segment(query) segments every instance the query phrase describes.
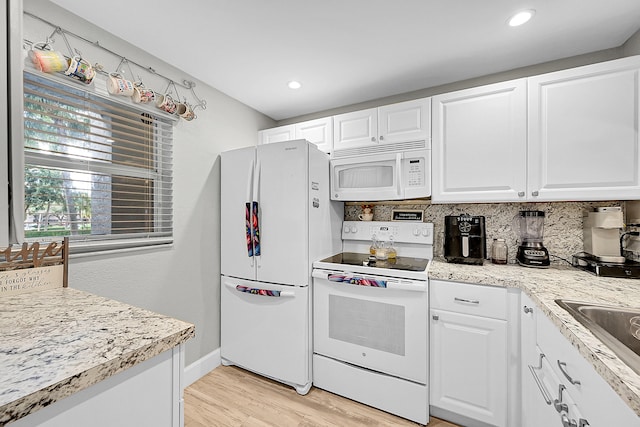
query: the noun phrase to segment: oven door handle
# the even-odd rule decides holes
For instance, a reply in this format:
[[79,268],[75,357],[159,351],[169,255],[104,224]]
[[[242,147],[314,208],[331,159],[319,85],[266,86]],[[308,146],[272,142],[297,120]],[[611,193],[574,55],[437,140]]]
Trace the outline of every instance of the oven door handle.
[[427,281],[409,280],[379,276],[365,275],[342,271],[312,270],[312,277],[340,285],[346,285],[355,286],[358,284],[352,282],[361,279],[365,281],[377,281],[384,282],[386,286],[369,286],[362,284],[361,287],[370,287],[380,289],[398,290],[420,292],[428,292]]

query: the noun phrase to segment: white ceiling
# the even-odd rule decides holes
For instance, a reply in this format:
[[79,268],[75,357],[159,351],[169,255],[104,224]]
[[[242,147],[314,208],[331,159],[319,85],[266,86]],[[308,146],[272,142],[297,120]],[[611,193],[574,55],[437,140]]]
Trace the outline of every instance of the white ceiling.
[[[59,5],[179,68],[232,97],[277,120],[398,94],[621,45],[640,28],[640,0],[181,0],[110,0],[105,4],[73,0],[51,0]],[[535,17],[523,27],[512,28],[505,24],[511,14],[522,9],[536,9]],[[287,88],[287,81],[300,80],[304,87],[295,91]]]

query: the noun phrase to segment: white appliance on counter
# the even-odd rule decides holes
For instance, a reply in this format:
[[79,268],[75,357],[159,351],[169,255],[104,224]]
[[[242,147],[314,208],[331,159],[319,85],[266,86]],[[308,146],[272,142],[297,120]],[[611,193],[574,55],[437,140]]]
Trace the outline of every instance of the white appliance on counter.
[[312,262],[335,252],[341,248],[340,234],[343,211],[342,204],[331,202],[329,198],[328,156],[303,139],[223,152],[221,157],[221,358],[224,365],[233,364],[292,386],[301,394],[306,394],[311,386],[311,306],[310,291]]
[[[428,369],[428,267],[433,255],[433,223],[372,222],[357,222],[345,221],[342,228],[343,252],[313,263],[313,311],[314,331],[313,382],[315,386],[417,422],[427,424],[429,416]],[[396,260],[370,262],[369,248],[374,235],[377,241],[393,241],[397,254]]]
[[399,152],[395,146],[391,145],[376,147],[376,154],[369,153],[357,157],[335,158],[331,160],[331,200],[350,201],[370,201],[397,200],[428,197],[431,195],[431,155],[430,140],[428,146]]

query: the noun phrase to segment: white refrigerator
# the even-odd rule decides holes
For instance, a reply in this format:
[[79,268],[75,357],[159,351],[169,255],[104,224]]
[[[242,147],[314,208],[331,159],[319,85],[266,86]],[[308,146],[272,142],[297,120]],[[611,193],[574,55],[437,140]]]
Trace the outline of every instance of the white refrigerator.
[[307,394],[312,382],[311,303],[312,263],[341,251],[341,226],[343,218],[343,203],[331,201],[329,191],[329,157],[306,140],[295,140],[228,151],[221,154],[221,358],[224,365],[236,365],[295,387],[299,394]]

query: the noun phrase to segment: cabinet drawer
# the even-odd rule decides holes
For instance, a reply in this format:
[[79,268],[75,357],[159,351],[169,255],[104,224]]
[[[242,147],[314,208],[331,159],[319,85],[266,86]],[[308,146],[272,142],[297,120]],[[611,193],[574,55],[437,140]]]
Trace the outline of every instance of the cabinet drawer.
[[640,426],[640,420],[601,376],[596,372],[594,368],[564,336],[546,315],[539,310],[536,321],[538,347],[545,355],[560,381],[566,388],[565,394],[571,397],[591,426],[615,425],[620,426]]
[[507,289],[505,288],[436,280],[430,280],[429,286],[430,290],[430,307],[460,313],[507,320]]

